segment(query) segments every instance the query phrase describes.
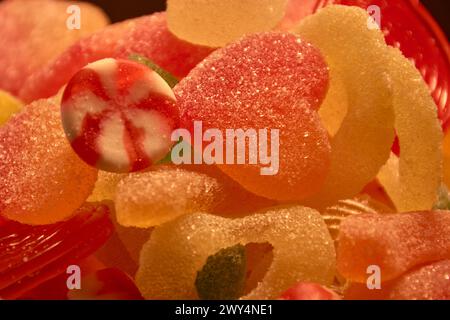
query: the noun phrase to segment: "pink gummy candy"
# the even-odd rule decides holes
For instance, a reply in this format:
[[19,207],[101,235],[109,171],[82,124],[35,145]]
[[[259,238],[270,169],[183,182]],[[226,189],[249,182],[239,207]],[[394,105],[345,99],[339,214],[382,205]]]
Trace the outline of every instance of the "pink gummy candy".
[[61,107],[61,112],[64,130],[73,148],[82,160],[91,165],[106,171],[119,172],[130,172],[144,169],[162,158],[169,152],[172,145],[171,138],[171,133],[178,124],[178,111],[175,106],[175,97],[170,87],[156,72],[141,64],[127,60],[118,60],[107,58],[93,63],[80,70],[69,82],[64,92]]
[[316,283],[300,282],[295,285],[283,293],[280,298],[283,300],[341,300],[338,294],[329,289],[322,285]]
[[382,282],[388,281],[397,277],[415,266],[439,260],[450,258],[450,211],[438,211],[434,212],[421,212],[394,214],[365,214],[352,216],[344,220],[340,226],[340,234],[338,238],[337,259],[337,269],[346,278],[354,282],[365,283],[368,276],[367,271],[368,267],[374,265],[380,268]]
[[[261,143],[259,149],[259,160],[242,164],[221,159],[220,169],[250,191],[260,196],[276,200],[301,200],[319,190],[328,172],[330,152],[330,146],[327,133],[321,124],[317,111],[328,88],[328,68],[319,50],[292,34],[275,32],[250,35],[213,53],[195,68],[175,88],[183,126],[191,131],[191,135],[195,136],[195,122],[202,122],[203,131],[210,129],[219,129],[224,137],[228,129],[235,130],[267,130],[267,136],[259,135],[257,143],[266,142],[271,146],[278,141],[271,138],[274,131],[279,130],[279,153],[272,156],[279,159],[279,170],[274,170],[273,175],[261,175],[261,169],[268,166],[261,161]],[[247,160],[251,151],[247,142],[245,148]],[[223,150],[228,151],[225,144]]]
[[70,47],[54,60],[33,74],[25,84],[20,92],[20,97],[25,101],[32,101],[37,99],[54,95],[76,72],[87,64],[97,60],[110,57],[117,58],[127,58],[131,54],[138,54],[148,58],[177,77],[183,77],[199,62],[211,53],[213,49],[194,45],[176,38],[167,28],[165,12],[151,15],[129,20],[116,24],[111,25],[87,38],[81,40]]
[[[30,75],[55,58],[79,39],[87,36],[107,25],[108,19],[100,9],[91,4],[78,2],[67,3],[63,1],[43,0],[25,1],[11,0],[0,2],[0,88],[17,95],[24,83]],[[81,11],[82,27],[78,29],[69,29],[66,23],[71,16],[66,12],[71,5],[76,5]]]
[[450,260],[444,260],[430,264],[409,272],[395,281],[390,291],[388,298],[394,300],[450,300]]

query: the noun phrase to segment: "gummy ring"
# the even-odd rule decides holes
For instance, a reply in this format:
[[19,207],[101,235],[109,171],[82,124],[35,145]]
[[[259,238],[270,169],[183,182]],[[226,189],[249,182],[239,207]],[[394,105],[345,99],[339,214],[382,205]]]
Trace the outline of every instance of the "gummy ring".
[[225,248],[240,244],[269,242],[273,247],[273,261],[264,278],[257,287],[242,299],[276,299],[294,283],[301,281],[309,281],[327,285],[333,282],[335,271],[335,251],[333,242],[320,213],[313,209],[296,206],[267,209],[263,212],[240,219],[229,219],[201,213],[183,216],[154,230],[151,238],[144,246],[141,252],[139,269],[136,276],[136,282],[143,296],[148,299],[198,299],[194,284],[197,273],[205,263],[208,257]]

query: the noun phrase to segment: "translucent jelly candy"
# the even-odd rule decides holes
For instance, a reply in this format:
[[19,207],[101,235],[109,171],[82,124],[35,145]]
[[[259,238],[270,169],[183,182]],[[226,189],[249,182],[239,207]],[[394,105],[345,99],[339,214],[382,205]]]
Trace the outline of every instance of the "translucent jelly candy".
[[392,300],[450,300],[450,282],[449,278],[450,274],[450,260],[444,260],[442,261],[433,263],[409,272],[396,280],[391,289],[388,298]]
[[12,115],[20,110],[22,103],[15,98],[6,92],[1,90],[0,91],[0,126],[1,126],[6,122],[7,122]]
[[25,101],[30,101],[40,98],[52,96],[80,69],[90,62],[109,57],[126,58],[133,54],[138,54],[153,61],[158,65],[177,77],[183,77],[199,62],[211,53],[212,49],[191,44],[183,41],[174,36],[167,28],[165,12],[129,20],[109,26],[87,38],[81,40],[70,47],[50,63],[34,73],[23,86],[19,96]]
[[[386,47],[382,33],[378,30],[371,30],[367,27],[368,15],[366,11],[359,8],[339,6],[329,6],[306,18],[294,30],[303,38],[319,48],[325,57],[330,69],[330,88],[319,112],[332,114],[328,117],[322,117],[322,121],[344,119],[333,125],[325,124],[327,128],[334,127],[331,143],[331,168],[321,192],[308,202],[316,207],[334,203],[338,200],[352,197],[362,190],[365,185],[375,177],[379,169],[387,161],[394,136],[394,116],[391,97],[390,84],[384,68]],[[336,129],[340,122],[340,128]]]
[[197,212],[208,211],[217,203],[220,202],[222,195],[220,185],[215,179],[203,174],[188,171],[178,168],[172,167],[131,175],[120,181],[117,187],[115,202],[116,206],[117,221],[124,226],[129,226],[146,228],[161,224],[171,220],[180,215]]
[[37,101],[23,108],[23,110],[0,128],[0,214],[10,219],[29,224],[47,224],[62,220],[72,215],[74,211],[82,204],[92,191],[98,173],[78,158],[65,137],[61,124],[59,107],[57,101],[49,99]]
[[338,270],[345,278],[354,282],[365,283],[367,279],[366,269],[371,265],[377,265],[381,268],[382,281],[388,281],[395,278],[415,266],[442,259],[448,259],[450,255],[450,211],[437,211],[435,212],[422,212],[395,214],[365,214],[349,217],[342,222],[340,228],[339,243],[337,251],[337,262]]
[[65,132],[74,150],[86,163],[106,171],[117,172],[128,172],[142,170],[161,159],[169,152],[173,143],[170,138],[173,130],[178,124],[178,111],[175,107],[175,97],[170,87],[156,72],[141,64],[125,60],[103,59],[87,66],[78,72],[70,81],[65,89],[61,105],[61,115]]
[[19,297],[24,293],[44,282],[60,274],[65,273],[68,266],[77,263],[83,258],[91,254],[104,244],[113,231],[113,227],[109,218],[109,210],[107,206],[100,204],[85,204],[74,213],[74,217],[67,221],[45,226],[29,226],[10,221],[2,225],[0,229],[0,297],[4,299],[13,299]]
[[429,91],[419,72],[410,61],[405,58],[398,49],[390,48],[386,52],[386,61],[384,65],[388,68],[394,91],[395,126],[400,145],[400,159],[393,155],[379,173],[378,178],[395,205],[398,211],[428,210],[432,208],[442,179],[442,152],[441,148],[442,138],[442,131],[437,116],[437,110]]
[[[233,136],[223,145],[224,155],[222,159],[218,155],[219,168],[249,191],[264,197],[277,200],[299,200],[316,192],[321,186],[328,171],[329,148],[328,137],[316,112],[327,90],[328,78],[327,67],[319,51],[308,43],[291,34],[275,33],[263,33],[249,36],[213,53],[201,63],[174,88],[182,118],[182,126],[190,129],[193,136],[203,133],[195,131],[195,122],[201,121],[203,132],[210,129],[218,129],[225,137],[227,129],[236,130],[240,129],[250,135],[252,129],[258,133],[252,148],[245,138],[241,142],[245,158],[245,164],[237,164],[239,159],[237,153],[232,154],[236,140]],[[264,154],[271,147],[272,159],[280,163],[263,164],[267,159]],[[260,133],[262,129],[267,129],[266,135]],[[252,157],[255,164],[249,163]],[[277,137],[275,130],[279,130]],[[267,142],[266,148],[262,147]],[[228,158],[225,154],[232,155]]]
[[254,243],[270,243],[273,247],[273,261],[264,278],[253,291],[246,295],[243,299],[276,299],[295,282],[302,281],[310,281],[328,285],[333,281],[334,275],[335,254],[333,242],[319,213],[312,209],[293,206],[272,208],[260,213],[240,219],[229,219],[201,213],[183,216],[155,229],[150,240],[143,247],[140,259],[140,267],[136,276],[136,282],[143,296],[148,299],[194,299],[198,298],[195,286],[196,273],[201,270],[209,256],[216,254],[219,250],[239,244]]
[[168,0],[167,5],[168,21],[169,29],[177,36],[187,41],[212,47],[221,47],[239,38],[244,35],[258,32],[269,31],[281,20],[284,14],[287,0],[229,0],[225,1],[215,0],[191,0],[187,1],[183,0]]
[[[0,39],[0,87],[16,95],[22,87],[29,76],[58,55],[66,48],[78,40],[105,26],[108,22],[106,15],[98,8],[90,4],[82,2],[71,2],[44,0],[36,1],[3,1],[0,5],[0,29],[2,35]],[[69,5],[79,6],[81,14],[80,18],[81,28],[77,29],[68,29],[66,22],[70,20],[70,16],[67,12]]]

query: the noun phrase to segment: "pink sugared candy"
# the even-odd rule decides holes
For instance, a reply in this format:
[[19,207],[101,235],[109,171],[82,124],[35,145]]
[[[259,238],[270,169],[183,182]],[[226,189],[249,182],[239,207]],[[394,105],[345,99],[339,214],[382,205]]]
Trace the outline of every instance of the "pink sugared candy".
[[[74,2],[47,0],[21,1],[0,1],[0,75],[0,88],[17,96],[29,76],[51,61],[79,39],[83,38],[104,27],[108,24],[108,19],[102,10],[87,2]],[[78,8],[81,13],[81,28],[77,29],[69,28],[70,16],[67,12],[74,8]]]
[[396,214],[362,214],[349,217],[341,223],[337,252],[337,268],[340,274],[350,281],[360,283],[367,283],[367,268],[372,265],[377,265],[381,269],[383,282],[395,279],[414,267],[441,260],[450,258],[450,211],[417,212]]
[[[254,149],[242,139],[238,151],[234,153],[233,137],[224,143],[225,156],[216,156],[216,162],[221,170],[251,192],[263,197],[275,200],[288,201],[302,200],[314,194],[321,188],[329,169],[330,161],[330,144],[327,131],[322,125],[317,111],[327,91],[329,78],[327,65],[319,50],[312,45],[292,34],[276,32],[249,35],[242,39],[214,52],[192,70],[174,89],[180,111],[182,126],[191,130],[196,135],[196,124],[201,121],[204,132],[210,129],[217,130],[227,136],[230,129],[244,131],[253,141]],[[270,168],[265,153],[270,148],[272,161]],[[205,154],[208,150],[205,143],[202,148]],[[239,153],[245,161],[239,163]],[[266,128],[266,135],[258,134]]]
[[184,77],[198,63],[211,53],[213,49],[192,44],[179,39],[168,30],[165,13],[156,13],[151,15],[128,20],[108,26],[96,33],[79,41],[68,48],[55,59],[32,74],[30,78],[22,86],[19,96],[23,101],[27,102],[46,97],[56,94],[61,87],[66,84],[77,71],[92,62],[105,58],[127,58],[132,54],[138,54],[149,59],[178,78]]
[[397,280],[391,289],[389,296],[389,299],[394,300],[450,300],[450,260],[444,260],[424,266],[422,266],[404,275]]
[[90,165],[106,171],[117,172],[131,172],[145,169],[153,163],[161,159],[169,152],[172,145],[170,138],[172,130],[178,126],[178,112],[175,106],[175,97],[170,87],[157,73],[145,66],[132,61],[107,58],[93,63],[80,70],[69,82],[64,92],[61,107],[61,114],[64,130],[73,148],[80,158]]
[[281,299],[286,300],[341,300],[338,294],[327,288],[321,285],[316,283],[300,282],[294,286],[289,289],[281,295]]

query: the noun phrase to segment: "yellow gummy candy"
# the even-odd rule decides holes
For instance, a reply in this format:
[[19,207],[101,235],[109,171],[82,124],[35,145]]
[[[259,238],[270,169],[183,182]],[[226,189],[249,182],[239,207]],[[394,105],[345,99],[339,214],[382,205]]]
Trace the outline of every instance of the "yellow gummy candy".
[[405,58],[398,49],[388,48],[386,52],[385,65],[392,81],[394,93],[395,127],[400,142],[400,159],[393,155],[380,171],[378,178],[399,212],[426,210],[430,210],[435,202],[438,190],[442,180],[442,151],[441,146],[443,134],[437,116],[437,108],[421,75],[412,62]]
[[20,110],[22,103],[8,93],[4,91],[0,90],[0,126],[7,122],[12,115]]
[[335,248],[326,225],[319,212],[313,209],[296,206],[274,207],[250,216],[238,219],[231,219],[200,213],[183,216],[159,227],[154,230],[150,240],[144,246],[141,252],[139,269],[136,276],[136,282],[143,296],[148,299],[198,299],[195,284],[197,272],[202,269],[208,257],[223,249],[239,244],[258,243],[269,243],[273,248],[273,261],[263,279],[255,288],[241,299],[275,299],[296,282],[307,281],[330,285],[335,275]]
[[312,206],[321,207],[332,204],[339,200],[353,197],[369,182],[374,178],[381,167],[388,159],[394,136],[394,114],[392,106],[392,94],[389,80],[384,69],[385,59],[384,54],[386,47],[383,34],[378,30],[372,30],[367,27],[368,16],[365,10],[354,7],[332,5],[327,7],[304,19],[294,31],[304,39],[317,46],[325,57],[330,68],[330,88],[319,112],[326,128],[332,136],[331,145],[332,151],[330,172],[321,191],[306,203]]
[[156,170],[129,175],[121,180],[117,186],[115,200],[116,215],[118,223],[123,226],[145,228],[156,226],[176,218],[181,215],[202,211],[211,211],[221,200],[222,193],[220,185],[217,180],[204,174],[185,170],[180,168],[165,166]]
[[272,30],[284,16],[287,0],[174,0],[168,0],[167,4],[168,24],[169,29],[177,36],[182,39],[193,43],[213,47],[220,47],[240,38],[244,35],[254,33]]
[[106,200],[114,200],[115,198],[116,188],[118,184],[123,178],[127,176],[127,174],[114,173],[110,172],[103,171],[99,171],[97,180],[94,189],[92,193],[87,200],[91,202],[100,202]]

